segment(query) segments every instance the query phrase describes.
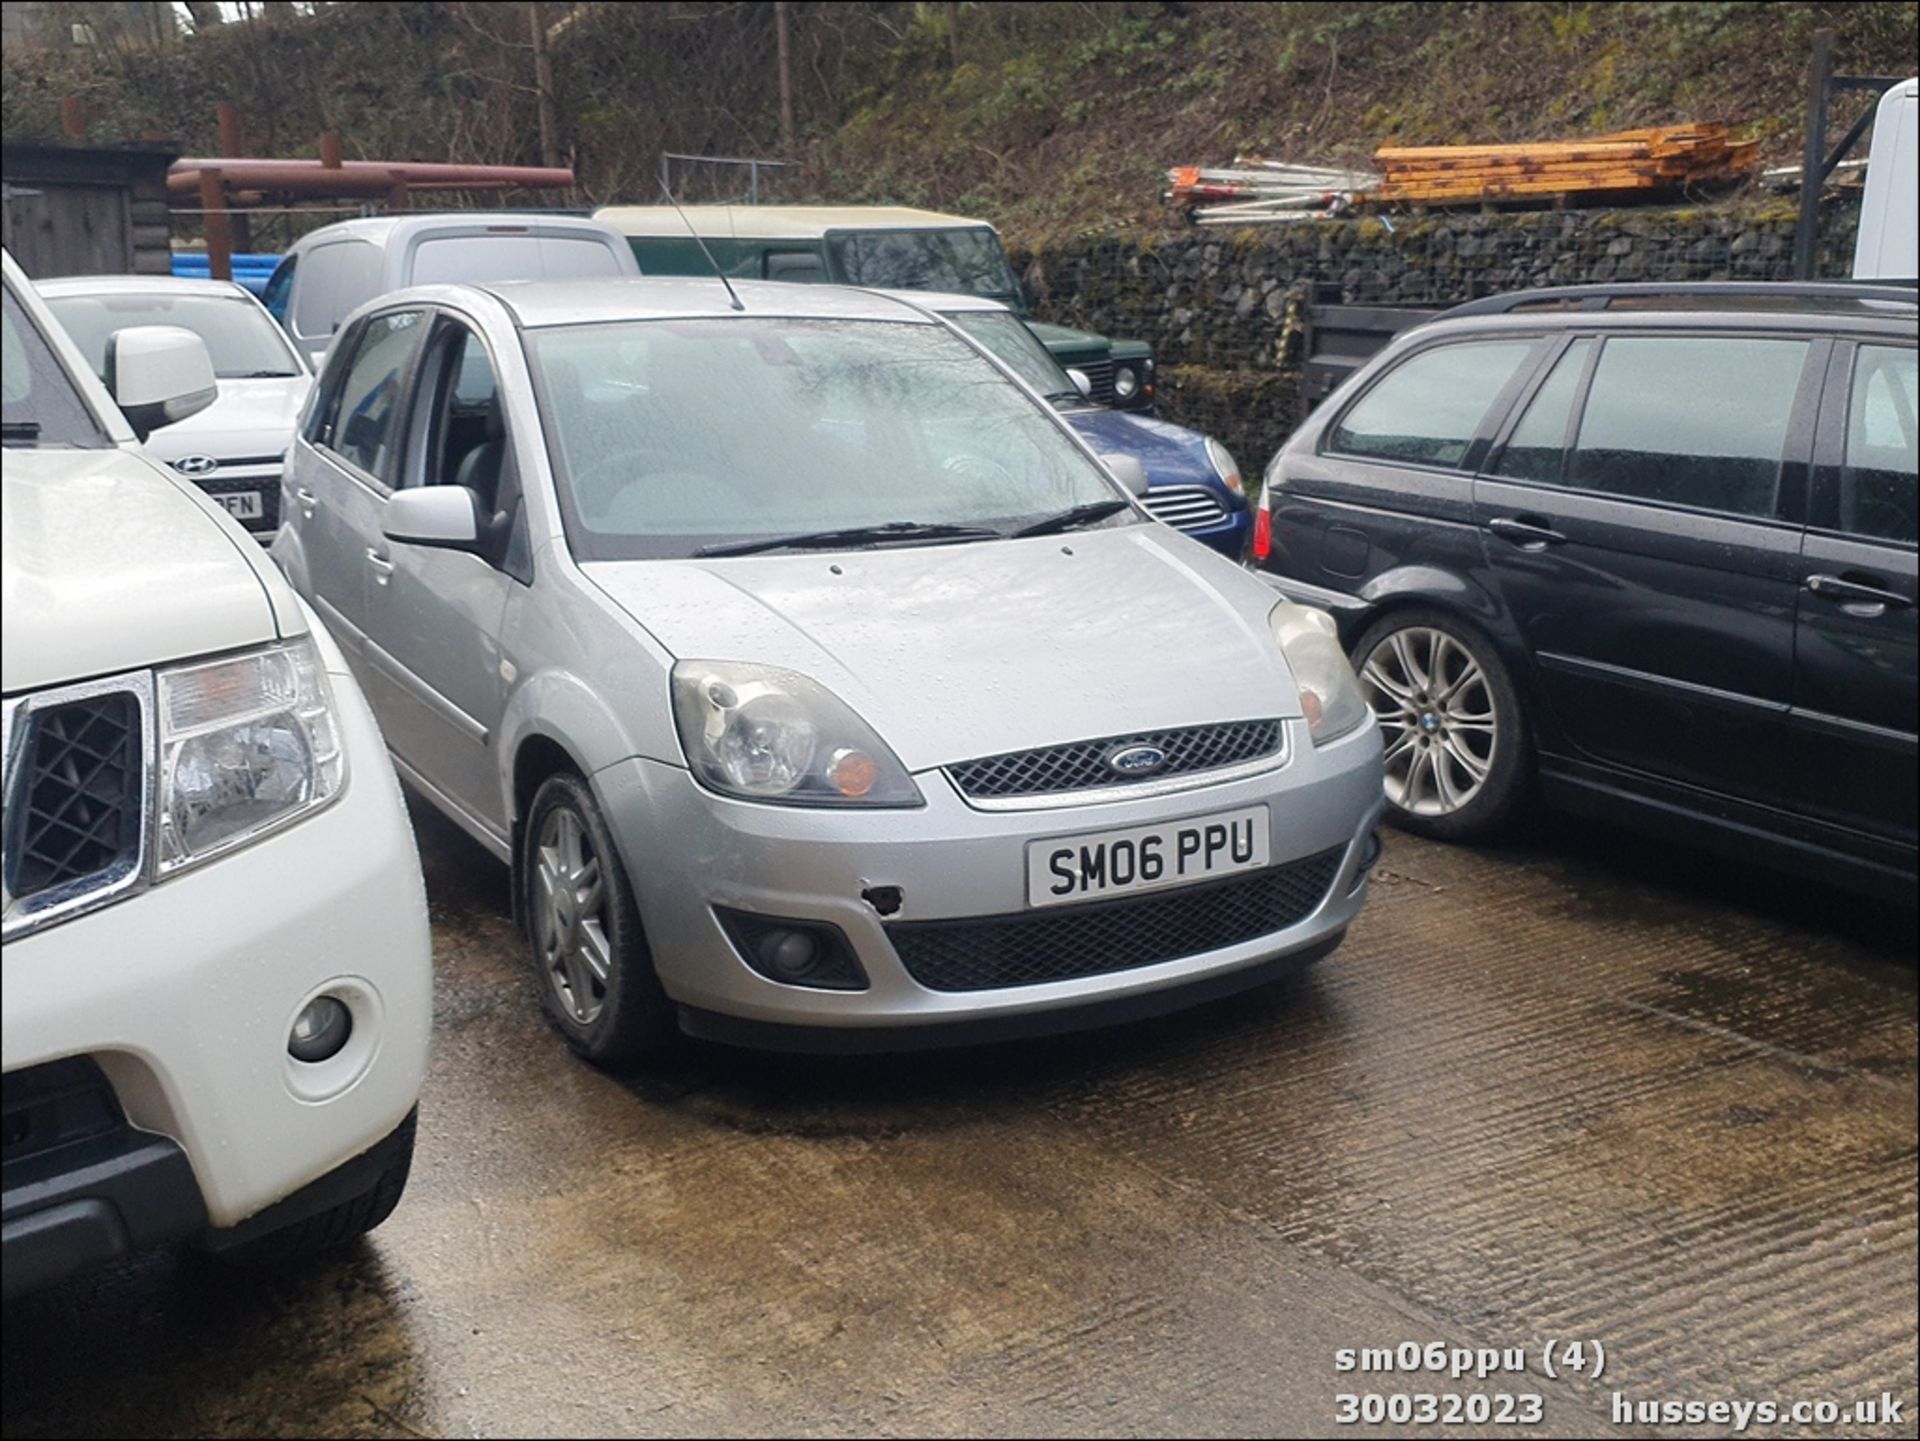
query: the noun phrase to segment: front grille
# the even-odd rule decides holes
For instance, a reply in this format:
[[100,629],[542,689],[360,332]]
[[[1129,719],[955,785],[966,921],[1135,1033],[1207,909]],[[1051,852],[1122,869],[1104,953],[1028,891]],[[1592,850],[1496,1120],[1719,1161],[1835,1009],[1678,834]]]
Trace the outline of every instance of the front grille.
[[1146,509],[1156,518],[1172,526],[1185,530],[1201,529],[1217,524],[1226,518],[1227,510],[1215,493],[1205,485],[1178,485],[1152,488],[1143,499]]
[[[978,799],[1048,794],[1155,781],[1171,775],[1204,771],[1237,764],[1277,753],[1283,740],[1280,720],[1257,720],[1109,737],[1004,754],[958,763],[948,768],[949,775],[965,795]],[[1158,747],[1166,756],[1165,764],[1148,776],[1128,776],[1116,773],[1105,762],[1114,751],[1142,745]]]
[[1115,365],[1111,357],[1083,362],[1073,363],[1071,367],[1080,371],[1088,377],[1090,389],[1088,398],[1104,405],[1111,405],[1115,399],[1114,386]]
[[232,476],[190,477],[197,486],[215,498],[254,490],[260,494],[262,514],[256,518],[235,517],[249,533],[272,534],[279,526],[281,475],[275,472],[252,476]]
[[974,991],[1036,984],[1099,975],[1197,955],[1250,941],[1293,925],[1313,913],[1338,874],[1345,847],[1337,847],[1307,858],[1247,875],[1170,892],[1036,913],[968,920],[901,923],[887,926],[888,936],[907,971],[921,985],[936,991]]
[[29,695],[7,703],[5,723],[8,742],[4,851],[7,932],[51,920],[54,915],[100,899],[141,879],[146,818],[149,680],[143,675]]

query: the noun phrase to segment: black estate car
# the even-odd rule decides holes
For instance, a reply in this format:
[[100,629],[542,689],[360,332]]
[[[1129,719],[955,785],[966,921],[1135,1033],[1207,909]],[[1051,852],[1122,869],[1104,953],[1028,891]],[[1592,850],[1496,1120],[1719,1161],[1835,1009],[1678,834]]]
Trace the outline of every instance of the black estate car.
[[1252,562],[1282,594],[1332,611],[1385,732],[1389,815],[1409,831],[1468,840],[1494,831],[1533,784],[1557,806],[1630,818],[1910,902],[1916,888],[1916,293],[1854,284],[1731,284],[1549,288],[1471,302],[1401,335],[1322,403],[1272,460],[1257,510]]

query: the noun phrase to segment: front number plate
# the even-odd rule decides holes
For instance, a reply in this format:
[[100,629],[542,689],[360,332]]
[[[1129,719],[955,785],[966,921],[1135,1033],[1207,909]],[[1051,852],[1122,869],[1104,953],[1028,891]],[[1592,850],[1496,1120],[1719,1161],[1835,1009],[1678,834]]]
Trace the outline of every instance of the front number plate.
[[1174,887],[1268,865],[1270,856],[1268,808],[1256,806],[1229,812],[1132,828],[1027,843],[1028,906],[1041,907]]
[[262,518],[264,514],[262,496],[259,491],[243,491],[219,494],[213,497],[237,519],[245,520]]

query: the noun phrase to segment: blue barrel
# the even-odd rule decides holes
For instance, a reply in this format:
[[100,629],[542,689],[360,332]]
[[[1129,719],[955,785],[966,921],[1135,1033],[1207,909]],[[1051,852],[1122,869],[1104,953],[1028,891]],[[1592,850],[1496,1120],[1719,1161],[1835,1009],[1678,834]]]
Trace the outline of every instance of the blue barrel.
[[[232,257],[232,279],[257,296],[262,293],[268,280],[283,256],[271,253],[235,253]],[[181,250],[172,253],[172,274],[179,278],[210,279],[210,261],[206,252]]]

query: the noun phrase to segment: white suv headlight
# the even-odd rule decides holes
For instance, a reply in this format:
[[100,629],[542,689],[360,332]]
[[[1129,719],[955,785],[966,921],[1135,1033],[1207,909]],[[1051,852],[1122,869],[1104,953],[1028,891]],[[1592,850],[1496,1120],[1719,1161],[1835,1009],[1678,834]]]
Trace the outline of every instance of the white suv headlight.
[[1312,741],[1318,745],[1350,732],[1372,716],[1350,664],[1339,643],[1333,619],[1323,611],[1282,600],[1269,614],[1269,626],[1292,671]]
[[331,688],[311,637],[219,660],[162,669],[157,674],[160,759],[156,856],[158,877],[222,854],[327,802],[339,793],[345,780],[345,761]]
[[709,789],[745,799],[793,804],[909,807],[924,804],[913,778],[871,727],[839,699],[809,677],[779,668],[731,662],[681,661],[674,666],[671,685],[676,724],[693,774]]

